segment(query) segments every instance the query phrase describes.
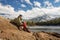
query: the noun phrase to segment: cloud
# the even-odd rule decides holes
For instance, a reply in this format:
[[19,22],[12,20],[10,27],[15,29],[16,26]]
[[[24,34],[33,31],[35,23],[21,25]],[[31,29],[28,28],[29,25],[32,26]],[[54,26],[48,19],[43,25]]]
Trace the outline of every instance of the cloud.
[[40,3],[36,1],[34,1],[34,6],[41,7],[41,3]]
[[22,4],[21,5],[22,7],[26,7],[26,5]]
[[[7,5],[5,6],[0,3],[0,12],[3,13],[6,12],[4,13],[14,13],[14,8],[9,5]],[[3,11],[4,11],[4,12],[3,12]]]
[[12,6],[8,5],[2,6],[4,5],[0,4],[0,14],[6,14],[1,16],[7,17],[12,19],[16,17],[21,14],[22,14],[24,19],[28,19],[33,18],[39,15],[42,15],[38,13],[40,13],[40,9],[38,8],[34,8],[31,10],[23,11],[25,10],[19,10],[18,12],[14,11],[14,8]]
[[[18,12],[14,11],[14,8],[13,7],[9,5],[5,5],[5,6],[0,3],[0,15],[5,17],[11,18],[12,19],[16,17],[18,17],[18,15],[22,14],[24,19],[30,19],[35,17],[44,15],[44,13],[48,15],[51,14],[52,15],[60,15],[60,7],[47,8],[41,8],[35,7],[30,10],[25,11],[23,10],[19,10]],[[52,16],[54,17],[56,16]],[[3,14],[4,15],[2,15],[2,14]]]
[[2,16],[10,18],[11,16],[11,18],[15,17],[17,17],[13,15],[17,13],[15,12],[13,7],[10,5],[5,5],[5,6],[0,3],[0,14],[6,14],[4,15],[0,15]]
[[58,7],[50,8],[52,9],[48,8],[40,8],[34,7],[36,8],[32,8],[32,10],[22,11],[24,10],[20,10],[16,13],[20,14],[18,13],[22,14],[24,19],[30,19],[38,16],[42,16],[42,15],[46,14],[53,17],[54,18],[56,17],[52,15],[58,15],[56,16],[60,15],[60,7],[56,8]]
[[56,3],[60,2],[60,0],[55,0],[55,4]]
[[60,13],[60,7],[56,7],[52,8],[51,9],[49,8],[42,8],[43,12],[45,12],[47,14],[54,14],[59,15]]
[[25,2],[31,5],[33,4],[29,1],[31,0],[25,0]]
[[45,1],[44,3],[45,7],[49,8],[53,8],[52,2],[51,4],[49,1]]

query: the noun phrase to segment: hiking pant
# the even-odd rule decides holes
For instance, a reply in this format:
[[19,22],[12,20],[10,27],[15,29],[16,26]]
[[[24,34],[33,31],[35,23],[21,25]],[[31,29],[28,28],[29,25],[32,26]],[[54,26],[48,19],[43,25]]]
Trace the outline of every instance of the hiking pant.
[[30,33],[31,32],[27,29],[29,28],[23,28],[23,30]]

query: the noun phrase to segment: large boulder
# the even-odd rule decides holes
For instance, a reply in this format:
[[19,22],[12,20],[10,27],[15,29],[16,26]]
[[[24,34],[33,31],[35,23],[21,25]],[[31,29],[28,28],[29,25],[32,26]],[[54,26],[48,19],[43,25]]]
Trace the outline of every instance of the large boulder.
[[34,37],[35,35],[36,40],[60,40],[60,37],[58,36],[53,36],[57,34],[58,35],[60,35],[60,34],[56,33],[52,33],[44,32],[36,32],[38,33],[33,33]]

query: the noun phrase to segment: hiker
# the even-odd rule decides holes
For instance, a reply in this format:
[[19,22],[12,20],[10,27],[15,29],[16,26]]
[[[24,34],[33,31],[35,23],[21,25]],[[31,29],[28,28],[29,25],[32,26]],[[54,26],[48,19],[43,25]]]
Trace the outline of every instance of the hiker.
[[23,30],[29,32],[30,32],[27,27],[27,25],[25,21],[23,21],[22,16],[23,15],[19,15],[18,17],[13,20],[13,24],[16,25],[19,30]]

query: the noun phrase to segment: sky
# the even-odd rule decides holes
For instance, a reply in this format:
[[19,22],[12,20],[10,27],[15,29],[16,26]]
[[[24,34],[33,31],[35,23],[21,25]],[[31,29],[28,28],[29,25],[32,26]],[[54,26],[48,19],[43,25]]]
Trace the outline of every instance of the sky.
[[33,18],[35,17],[44,15],[44,13],[51,16],[51,14],[53,19],[55,16],[52,15],[58,15],[60,16],[60,0],[0,0],[0,16],[2,16],[10,18],[14,18],[21,14],[22,14],[24,19],[28,19]]

